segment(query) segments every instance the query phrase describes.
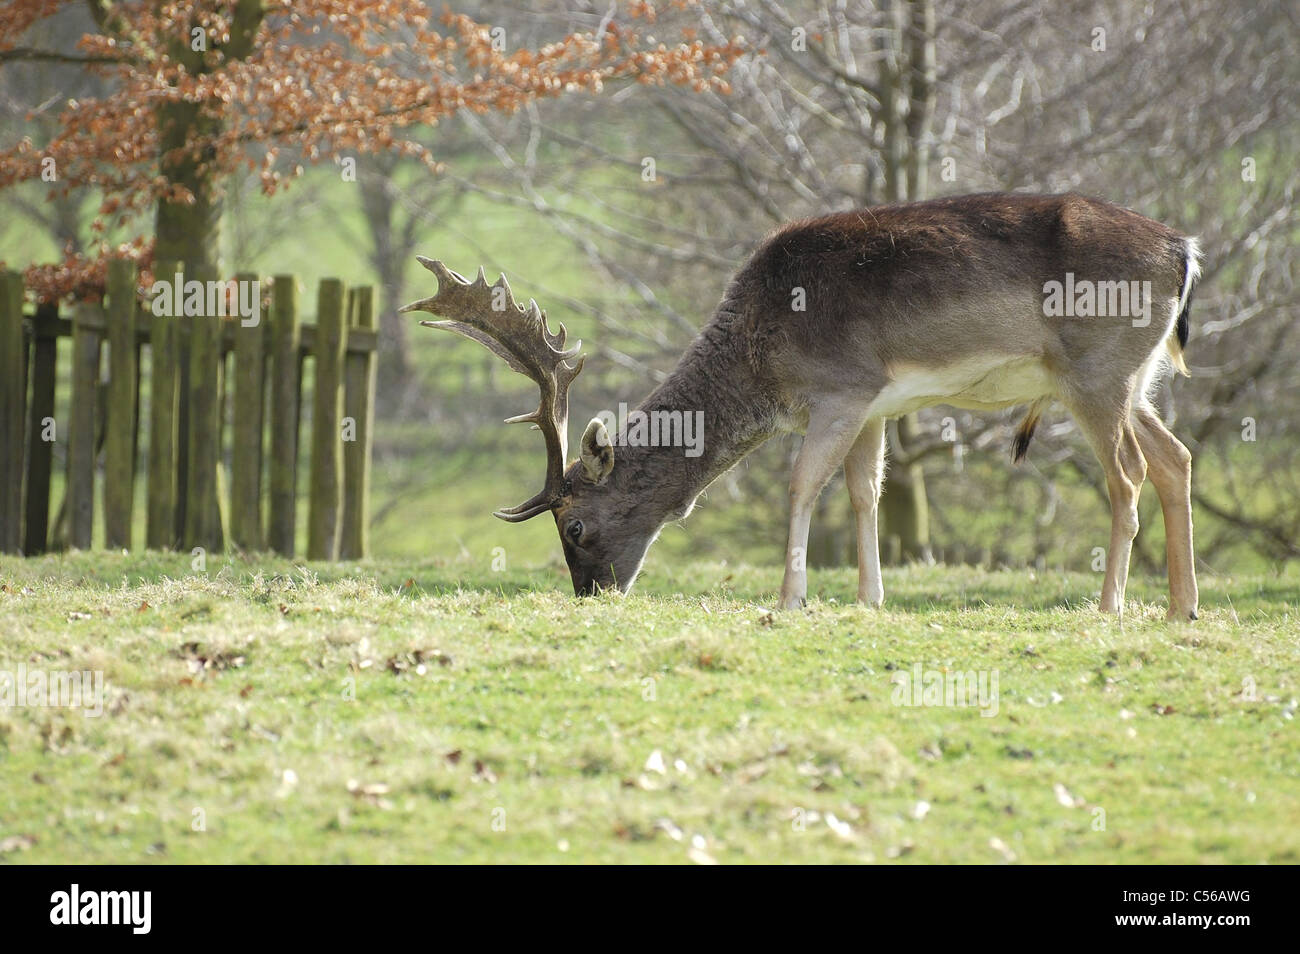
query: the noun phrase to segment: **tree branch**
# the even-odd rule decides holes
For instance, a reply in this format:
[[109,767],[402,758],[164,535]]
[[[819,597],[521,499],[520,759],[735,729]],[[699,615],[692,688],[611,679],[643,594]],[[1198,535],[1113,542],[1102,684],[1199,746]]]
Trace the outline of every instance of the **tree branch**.
[[82,65],[96,63],[123,63],[132,62],[131,58],[113,56],[70,54],[27,47],[20,47],[0,52],[0,62],[15,61],[40,61]]

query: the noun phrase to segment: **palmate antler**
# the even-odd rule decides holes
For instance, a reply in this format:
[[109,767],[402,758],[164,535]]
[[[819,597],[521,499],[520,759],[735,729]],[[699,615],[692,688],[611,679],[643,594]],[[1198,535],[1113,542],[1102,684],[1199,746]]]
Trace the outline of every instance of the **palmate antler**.
[[418,261],[435,275],[439,284],[435,295],[403,306],[399,312],[423,311],[444,317],[442,321],[421,321],[422,325],[449,330],[477,341],[505,360],[512,369],[532,379],[540,387],[540,403],[535,411],[507,419],[506,423],[530,422],[543,432],[548,456],[545,485],[540,492],[518,506],[494,512],[495,516],[510,522],[520,522],[552,509],[563,495],[564,470],[567,450],[567,394],[569,386],[581,370],[586,356],[579,356],[581,341],[565,350],[566,328],[560,322],[558,335],[549,331],[545,314],[531,298],[526,308],[516,303],[504,275],[493,285],[488,285],[482,267],[473,283],[440,262],[417,256]]

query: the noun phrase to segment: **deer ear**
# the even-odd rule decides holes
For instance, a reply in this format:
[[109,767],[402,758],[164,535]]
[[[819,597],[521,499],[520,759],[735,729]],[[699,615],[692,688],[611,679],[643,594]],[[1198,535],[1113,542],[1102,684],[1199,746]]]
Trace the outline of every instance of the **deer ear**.
[[583,434],[580,447],[580,457],[586,477],[593,483],[600,484],[607,478],[614,466],[614,454],[612,444],[606,427],[600,418],[593,418],[588,425]]

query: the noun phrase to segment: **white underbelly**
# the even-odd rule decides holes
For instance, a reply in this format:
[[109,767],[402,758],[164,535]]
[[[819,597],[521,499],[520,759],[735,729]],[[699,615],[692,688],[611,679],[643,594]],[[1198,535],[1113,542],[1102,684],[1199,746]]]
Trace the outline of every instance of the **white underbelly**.
[[966,409],[995,410],[1026,403],[1055,393],[1054,381],[1040,359],[1031,357],[985,356],[937,368],[902,365],[893,367],[891,379],[871,403],[868,415],[872,418],[894,418],[937,403]]

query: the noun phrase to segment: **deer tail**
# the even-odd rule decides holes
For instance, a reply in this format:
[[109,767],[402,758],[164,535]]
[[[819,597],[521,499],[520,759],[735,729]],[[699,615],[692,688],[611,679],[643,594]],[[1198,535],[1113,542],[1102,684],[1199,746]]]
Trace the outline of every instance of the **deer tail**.
[[1024,459],[1043,410],[1047,403],[1047,399],[1039,399],[1030,405],[1026,414],[1015,434],[1013,444],[1013,460],[1017,465]]

